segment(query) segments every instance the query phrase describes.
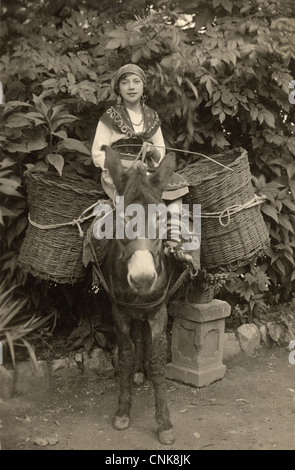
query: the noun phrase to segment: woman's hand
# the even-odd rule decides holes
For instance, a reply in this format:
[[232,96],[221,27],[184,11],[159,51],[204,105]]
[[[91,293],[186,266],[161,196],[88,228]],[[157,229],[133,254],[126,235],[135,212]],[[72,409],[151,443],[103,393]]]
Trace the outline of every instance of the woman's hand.
[[142,145],[142,151],[143,157],[148,156],[152,158],[155,163],[156,163],[160,160],[161,156],[160,153],[152,143],[144,141]]
[[151,142],[144,141],[142,145],[142,150],[145,155],[150,153],[155,149],[153,145],[153,144],[149,143]]

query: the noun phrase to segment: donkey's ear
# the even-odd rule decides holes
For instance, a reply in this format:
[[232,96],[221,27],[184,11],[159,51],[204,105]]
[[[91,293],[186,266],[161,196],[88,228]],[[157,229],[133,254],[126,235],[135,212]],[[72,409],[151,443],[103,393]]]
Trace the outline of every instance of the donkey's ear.
[[117,191],[120,196],[124,190],[127,178],[123,165],[122,166],[120,155],[118,151],[108,146],[104,145],[100,148],[106,152],[105,166],[109,172],[111,177],[112,178]]
[[164,157],[159,166],[154,173],[151,178],[151,182],[156,185],[158,185],[162,188],[164,188],[168,182],[172,175],[176,169],[176,158],[175,153],[171,152]]

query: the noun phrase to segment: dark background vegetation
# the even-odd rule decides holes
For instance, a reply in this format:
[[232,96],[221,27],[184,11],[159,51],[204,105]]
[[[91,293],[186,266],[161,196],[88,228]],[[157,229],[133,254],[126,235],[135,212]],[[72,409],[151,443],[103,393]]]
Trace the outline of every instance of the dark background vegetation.
[[[14,286],[19,286],[9,295],[18,301],[14,306],[13,319],[55,313],[59,320],[74,319],[81,322],[85,305],[81,303],[81,296],[88,302],[88,311],[93,312],[93,297],[90,292],[91,280],[78,286],[60,286],[25,275],[17,264],[19,251],[25,235],[28,209],[22,174],[28,168],[65,174],[75,172],[89,178],[97,178],[91,159],[90,150],[98,119],[113,99],[110,83],[117,68],[127,62],[135,62],[146,70],[149,83],[148,104],[159,112],[167,146],[211,155],[230,148],[241,147],[247,150],[256,193],[267,197],[261,209],[270,234],[271,244],[264,257],[231,273],[221,295],[246,311],[243,322],[251,317],[256,308],[291,302],[295,279],[294,236],[295,218],[295,138],[294,133],[295,111],[294,98],[289,84],[295,77],[295,8],[291,0],[270,1],[264,0],[190,0],[183,1],[103,0],[6,0],[1,3],[1,25],[0,70],[4,96],[0,120],[0,282],[2,294]],[[178,153],[179,170],[195,158],[190,154]],[[102,317],[108,310],[102,293],[95,298]],[[7,338],[6,333],[2,322],[2,336]]]

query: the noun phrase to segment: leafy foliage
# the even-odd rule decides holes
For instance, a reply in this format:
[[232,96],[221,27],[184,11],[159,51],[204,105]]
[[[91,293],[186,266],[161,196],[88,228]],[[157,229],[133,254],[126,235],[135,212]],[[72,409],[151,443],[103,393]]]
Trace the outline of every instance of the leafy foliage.
[[[23,171],[33,165],[39,170],[74,171],[96,178],[89,154],[98,119],[112,100],[111,80],[118,67],[127,62],[136,62],[146,70],[149,83],[148,104],[158,110],[167,146],[208,154],[219,153],[229,147],[243,147],[248,151],[255,192],[267,196],[262,211],[271,236],[271,246],[257,268],[250,264],[234,274],[228,286],[232,293],[248,302],[251,309],[261,302],[276,303],[290,298],[295,280],[294,244],[295,172],[295,139],[294,134],[295,108],[289,100],[289,84],[295,76],[293,39],[295,15],[293,2],[286,0],[275,1],[259,0],[214,0],[158,1],[151,3],[141,0],[126,2],[85,0],[30,2],[23,0],[3,2],[4,27],[1,32],[2,39],[0,66],[6,104],[3,109],[5,120],[1,124],[0,144],[3,155],[0,171],[0,192],[5,196],[0,208],[1,247],[3,251],[1,271],[19,282],[22,274],[16,268],[18,251],[26,224],[26,202],[20,185]],[[189,154],[178,153],[179,169],[196,158]]]
[[238,304],[247,304],[249,316],[251,319],[255,307],[261,308],[266,307],[265,298],[265,294],[268,290],[270,282],[269,278],[266,274],[267,264],[257,265],[254,263],[250,263],[250,272],[248,266],[239,268],[227,274],[227,280],[225,285],[225,289],[237,298]]
[[36,315],[32,315],[24,312],[25,300],[21,301],[18,299],[14,299],[12,295],[14,288],[6,289],[6,286],[2,280],[0,287],[0,340],[3,346],[8,345],[12,362],[15,367],[15,346],[25,346],[34,363],[37,364],[37,362],[34,351],[32,347],[25,337],[34,330],[42,326],[52,315],[41,318],[42,317],[37,318]]

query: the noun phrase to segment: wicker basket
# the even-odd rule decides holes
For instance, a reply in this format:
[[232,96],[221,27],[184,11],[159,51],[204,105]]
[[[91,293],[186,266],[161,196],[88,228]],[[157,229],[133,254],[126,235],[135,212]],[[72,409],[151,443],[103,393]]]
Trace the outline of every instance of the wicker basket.
[[[99,200],[106,196],[97,183],[89,179],[61,177],[53,173],[46,173],[25,171],[24,178],[28,196],[29,214],[30,220],[21,249],[18,262],[22,269],[41,279],[48,279],[63,284],[73,284],[85,278],[86,271],[82,262],[83,235],[91,224],[92,219],[83,220],[78,218],[84,211]],[[72,221],[77,219],[79,224]]]
[[245,264],[261,255],[269,244],[269,234],[260,210],[262,199],[255,196],[251,181],[251,176],[247,153],[241,147],[210,157],[230,168],[225,168],[210,160],[206,159],[189,165],[179,172],[188,182],[190,186],[189,194],[184,199],[184,203],[195,204],[201,204],[201,262],[204,267],[210,269],[220,266],[233,267]]
[[194,287],[190,289],[187,295],[187,299],[189,302],[202,304],[211,302],[217,294],[219,290],[215,286],[211,286],[209,287],[205,290],[199,289],[194,286]]

